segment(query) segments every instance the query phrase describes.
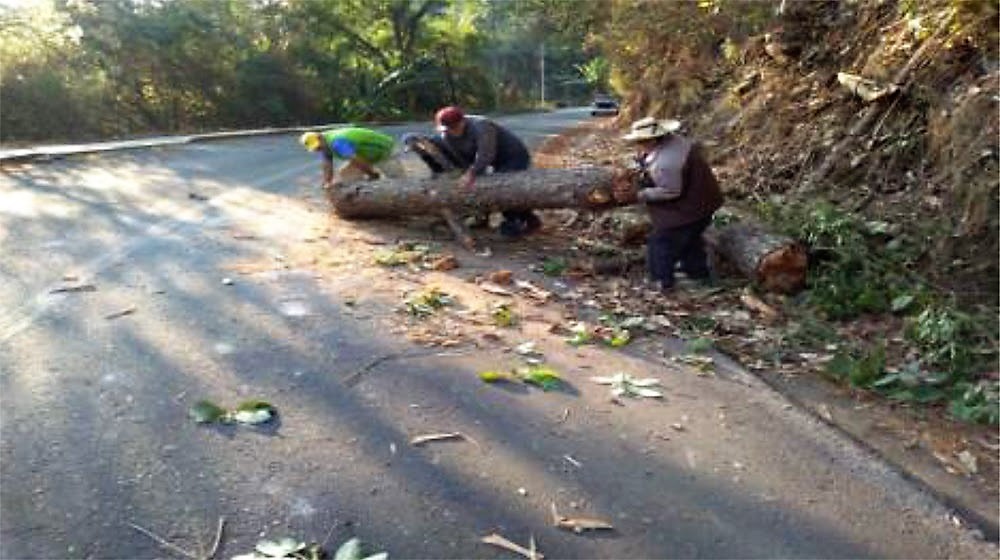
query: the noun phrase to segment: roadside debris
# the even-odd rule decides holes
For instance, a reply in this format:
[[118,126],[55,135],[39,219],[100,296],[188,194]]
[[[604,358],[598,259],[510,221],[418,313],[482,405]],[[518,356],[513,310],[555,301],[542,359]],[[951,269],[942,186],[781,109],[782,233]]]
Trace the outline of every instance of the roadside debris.
[[225,424],[238,423],[252,425],[258,425],[271,421],[277,414],[276,408],[268,402],[260,400],[249,400],[242,403],[232,410],[227,410],[207,400],[201,400],[189,409],[188,415],[197,423],[210,423],[217,422]]
[[888,86],[880,84],[874,80],[862,77],[857,75],[844,72],[837,73],[837,81],[849,91],[859,97],[867,104],[887,96],[892,95],[899,91],[899,87],[893,84]]
[[410,315],[419,318],[425,318],[433,314],[438,310],[454,303],[454,298],[435,287],[432,287],[409,297],[404,303],[406,310]]
[[214,542],[210,550],[205,553],[200,552],[196,554],[167,541],[146,528],[134,523],[128,523],[129,526],[154,540],[161,546],[191,560],[205,560],[213,558],[217,551],[220,544],[225,523],[225,518],[219,517]]
[[97,291],[96,285],[90,284],[80,284],[78,285],[61,287],[50,290],[49,294],[64,293],[93,292]]
[[410,444],[414,446],[420,446],[426,443],[431,442],[447,440],[464,439],[468,439],[461,432],[448,432],[446,433],[434,433],[417,436],[410,440]]
[[498,534],[494,533],[481,538],[481,542],[502,548],[511,552],[516,553],[530,560],[540,560],[544,559],[544,555],[536,550],[535,540],[531,535],[529,548],[525,548],[509,540]]
[[501,286],[491,282],[484,282],[478,285],[482,290],[492,294],[501,296],[512,297],[513,293],[509,290]]
[[513,274],[510,270],[502,269],[490,273],[486,276],[488,281],[498,285],[507,285],[511,283]]
[[122,310],[109,314],[104,317],[107,320],[112,320],[133,314],[137,311],[137,307],[133,305]]
[[628,374],[624,373],[618,373],[609,377],[592,377],[591,380],[599,384],[611,386],[611,392],[614,397],[619,397],[624,396],[642,398],[663,398],[663,393],[650,387],[660,386],[660,381],[653,378],[635,378]]
[[504,328],[513,326],[517,324],[519,319],[512,309],[510,303],[495,303],[490,306],[490,315],[492,320],[495,325]]
[[528,297],[542,302],[546,301],[552,297],[552,293],[537,286],[527,281],[515,280],[514,285],[518,288]]
[[594,518],[574,518],[562,516],[558,511],[555,503],[551,502],[551,510],[553,521],[553,525],[559,528],[572,531],[577,534],[581,534],[585,531],[592,530],[613,530],[614,528],[609,522]]
[[551,390],[559,387],[562,382],[561,377],[558,372],[549,367],[540,365],[524,367],[509,372],[496,371],[492,370],[480,372],[478,376],[484,383],[513,382],[519,381],[525,384],[534,385],[545,391]]
[[[231,560],[272,560],[276,559],[319,560],[329,557],[320,544],[314,543],[308,545],[304,542],[291,538],[285,537],[275,541],[263,540],[257,543],[253,552],[234,556]],[[341,545],[333,555],[333,560],[388,560],[388,552],[383,552],[369,555],[365,553],[364,546],[358,538],[352,538]]]

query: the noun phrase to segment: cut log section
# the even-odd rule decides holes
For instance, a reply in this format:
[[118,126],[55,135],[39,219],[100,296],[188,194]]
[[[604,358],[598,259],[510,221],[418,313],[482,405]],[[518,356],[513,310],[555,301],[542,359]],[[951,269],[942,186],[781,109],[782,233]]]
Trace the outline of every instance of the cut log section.
[[451,174],[442,174],[430,178],[412,179],[385,179],[347,184],[328,192],[329,201],[338,216],[350,219],[389,218],[409,215],[440,214],[443,209],[449,209],[458,214],[490,211],[568,208],[603,209],[619,205],[612,199],[614,181],[632,181],[627,171],[618,172],[602,167],[563,169],[538,169],[489,175],[478,177],[474,187],[466,192],[457,186],[457,177]]
[[758,226],[740,223],[729,225],[713,233],[711,243],[720,255],[735,265],[740,272],[767,291],[782,293],[793,293],[803,288],[805,284],[808,263],[807,252],[802,245],[787,237],[768,232]]

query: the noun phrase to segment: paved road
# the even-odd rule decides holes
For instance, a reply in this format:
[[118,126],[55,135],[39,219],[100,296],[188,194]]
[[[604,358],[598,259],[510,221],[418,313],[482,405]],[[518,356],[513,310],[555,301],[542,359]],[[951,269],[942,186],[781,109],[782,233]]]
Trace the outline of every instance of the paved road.
[[[540,240],[498,247],[493,258],[462,256],[462,268],[449,272],[390,271],[371,265],[371,253],[400,237],[433,237],[424,226],[330,221],[316,192],[320,163],[300,150],[289,134],[83,156],[5,170],[0,180],[0,555],[4,558],[151,558],[171,555],[129,524],[137,524],[192,552],[209,548],[218,517],[228,521],[218,558],[248,551],[260,536],[339,542],[355,534],[400,558],[510,556],[478,542],[492,531],[525,545],[532,534],[546,556],[591,558],[742,557],[996,557],[996,548],[978,541],[951,520],[946,510],[827,427],[803,414],[730,363],[707,378],[660,357],[677,349],[661,337],[646,338],[624,352],[594,347],[572,349],[547,328],[565,315],[561,304],[511,300],[525,318],[518,331],[496,331],[472,319],[488,301],[470,279],[502,266],[533,282],[545,282],[525,269]],[[460,343],[433,351],[406,340],[418,327],[396,312],[402,292],[431,285],[456,295],[462,306],[434,323]],[[510,346],[532,339],[567,380],[564,390],[549,392],[483,385],[475,372],[518,364]],[[229,404],[253,397],[268,399],[280,409],[280,421],[264,430],[194,426],[184,414],[201,397]],[[609,403],[607,389],[587,379],[617,371],[661,379],[668,397],[661,402]],[[533,143],[587,117],[580,109],[506,120]],[[551,504],[568,516],[598,517],[614,523],[614,532],[578,535],[551,527]],[[470,439],[411,447],[409,439],[421,433],[460,431]],[[59,287],[93,285],[93,291],[51,293]],[[363,370],[360,383],[349,388],[342,380]]]

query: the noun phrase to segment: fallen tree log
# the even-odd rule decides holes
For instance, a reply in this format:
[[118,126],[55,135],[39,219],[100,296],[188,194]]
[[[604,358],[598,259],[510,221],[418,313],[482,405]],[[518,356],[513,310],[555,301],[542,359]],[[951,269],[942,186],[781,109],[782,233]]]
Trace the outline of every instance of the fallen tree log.
[[383,179],[342,185],[328,192],[328,199],[337,215],[350,219],[388,218],[409,215],[440,214],[442,209],[449,209],[456,213],[475,213],[489,211],[566,208],[604,209],[620,205],[613,200],[613,188],[616,181],[632,181],[631,173],[603,167],[562,169],[531,169],[524,171],[478,176],[474,187],[467,192],[459,188],[455,174],[441,174],[430,178],[408,179]]
[[804,288],[808,263],[807,253],[804,247],[790,238],[766,231],[759,226],[743,223],[736,223],[711,232],[707,237],[709,245],[721,256],[733,264],[745,276],[765,290],[780,293],[793,293]]

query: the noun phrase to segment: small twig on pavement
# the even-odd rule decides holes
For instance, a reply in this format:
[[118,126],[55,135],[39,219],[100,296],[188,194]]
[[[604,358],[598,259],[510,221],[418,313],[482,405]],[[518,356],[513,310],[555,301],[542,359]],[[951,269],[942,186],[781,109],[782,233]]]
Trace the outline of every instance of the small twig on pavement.
[[151,538],[162,546],[175,552],[187,558],[194,560],[199,560],[198,556],[175,545],[169,542],[148,530],[134,523],[129,522],[128,525]]
[[453,356],[465,354],[462,352],[442,352],[439,348],[432,351],[403,352],[386,354],[378,357],[372,360],[367,364],[344,378],[343,383],[350,388],[357,384],[362,376],[384,362],[404,358],[416,358],[432,356]]
[[204,556],[204,560],[211,560],[216,553],[220,544],[224,527],[225,521],[225,517],[220,517],[218,521],[217,529],[215,538],[214,543],[209,552]]

